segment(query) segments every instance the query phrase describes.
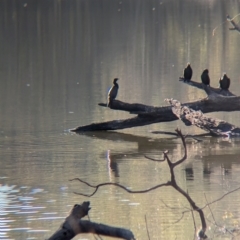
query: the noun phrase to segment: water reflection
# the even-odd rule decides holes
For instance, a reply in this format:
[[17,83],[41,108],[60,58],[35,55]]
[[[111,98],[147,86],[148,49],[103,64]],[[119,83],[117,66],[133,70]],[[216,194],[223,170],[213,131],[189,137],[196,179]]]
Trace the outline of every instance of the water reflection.
[[132,134],[127,133],[115,132],[104,132],[98,131],[100,132],[86,132],[79,134],[81,135],[88,136],[88,137],[111,141],[130,143],[136,143],[137,145],[138,152],[132,154],[137,154],[137,155],[148,152],[148,151],[157,150],[155,151],[159,150],[160,155],[162,151],[167,150],[165,149],[171,150],[173,149],[175,145],[174,145],[172,140],[177,139],[176,137],[166,138],[160,138],[152,137],[140,136]]
[[191,180],[190,181],[193,180],[194,180],[194,171],[192,166],[186,166],[185,169],[186,176],[186,180],[189,180],[187,181]]
[[114,177],[120,177],[119,173],[118,162],[117,158],[115,156],[111,155],[111,151],[109,149],[107,152],[107,163],[109,175],[109,180],[112,181],[112,174],[114,174]]

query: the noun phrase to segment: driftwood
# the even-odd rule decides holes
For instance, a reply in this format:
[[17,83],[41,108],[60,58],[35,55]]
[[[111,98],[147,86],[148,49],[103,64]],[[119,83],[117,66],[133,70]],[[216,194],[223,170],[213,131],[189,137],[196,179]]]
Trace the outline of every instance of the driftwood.
[[239,32],[240,32],[240,27],[236,24],[234,20],[233,19],[235,18],[231,18],[228,14],[227,16],[227,20],[232,24],[233,28],[229,28],[229,30],[235,30]]
[[61,226],[60,229],[55,232],[48,240],[69,240],[75,237],[76,235],[86,233],[90,233],[112,237],[125,239],[129,240],[134,239],[133,233],[127,229],[111,227],[106,225],[100,224],[85,220],[81,220],[84,216],[88,215],[89,208],[90,202],[84,202],[80,205],[76,204],[71,210],[69,215]]
[[240,128],[233,125],[225,121],[205,116],[201,111],[195,111],[185,106],[183,107],[179,101],[171,99],[166,100],[172,105],[172,110],[175,115],[184,122],[186,126],[194,125],[206,131],[210,132],[211,135],[216,136],[232,137],[236,137],[240,136]]
[[[134,103],[126,103],[118,100],[114,100],[111,105],[111,109],[116,110],[126,111],[132,114],[137,114],[137,116],[131,118],[119,120],[115,120],[106,122],[95,123],[88,125],[78,127],[69,131],[75,132],[94,131],[111,130],[115,130],[128,128],[148,125],[153,123],[168,122],[178,120],[178,118],[172,111],[172,107],[168,106],[159,107],[155,107],[142,104]],[[195,101],[182,104],[182,106],[186,106],[194,110],[204,113],[223,111],[229,112],[232,111],[240,111],[240,97],[235,95],[229,91],[211,87],[202,84],[194,81],[184,82],[182,78],[178,79],[184,83],[188,85],[206,91],[207,97],[203,99]],[[107,107],[107,103],[99,103],[99,105],[103,107]]]

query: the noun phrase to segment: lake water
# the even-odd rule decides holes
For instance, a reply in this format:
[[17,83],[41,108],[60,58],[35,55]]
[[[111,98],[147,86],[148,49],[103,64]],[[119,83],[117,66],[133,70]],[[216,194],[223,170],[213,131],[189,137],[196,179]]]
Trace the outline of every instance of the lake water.
[[[230,90],[238,96],[240,91],[240,71],[239,44],[240,36],[237,31],[228,31],[230,26],[226,19],[226,15],[234,16],[240,12],[240,5],[238,1],[230,0],[171,0],[167,1],[145,0],[100,0],[96,1],[82,0],[63,1],[57,0],[0,0],[0,200],[0,239],[46,239],[57,229],[73,205],[85,201],[91,201],[90,219],[95,222],[131,229],[137,239],[148,239],[145,220],[145,214],[151,239],[194,239],[195,233],[192,215],[188,211],[181,220],[182,212],[190,208],[186,200],[171,188],[161,188],[146,194],[129,194],[113,186],[102,187],[92,198],[78,196],[72,192],[91,193],[91,189],[77,182],[68,181],[77,177],[94,184],[105,182],[117,182],[135,190],[145,189],[169,180],[169,171],[166,163],[149,162],[143,155],[160,158],[162,151],[168,149],[170,158],[175,161],[183,155],[181,140],[167,136],[150,134],[152,130],[173,131],[177,126],[185,133],[203,133],[195,127],[186,127],[179,121],[158,124],[112,132],[94,132],[77,135],[69,132],[71,128],[91,123],[133,117],[127,113],[99,107],[98,102],[106,102],[108,90],[112,83],[112,78],[118,77],[120,86],[118,99],[132,103],[140,103],[157,106],[166,105],[165,98],[174,98],[184,102],[200,99],[206,96],[203,91],[182,84],[178,80],[186,63],[190,61],[193,68],[193,79],[199,82],[202,69],[209,68],[211,85],[216,87],[223,72],[227,72],[231,80]],[[203,138],[201,143],[191,139],[187,139],[188,158],[182,165],[176,168],[176,178],[180,186],[191,195],[196,204],[201,207],[240,186],[240,139],[231,140],[212,138]],[[218,226],[215,226],[210,210],[206,207],[204,211],[208,226],[207,235],[214,239],[229,239],[233,236],[229,232],[224,233],[224,227],[230,230],[237,230],[240,225],[240,191],[237,191],[210,206]],[[213,113],[208,115],[239,125],[240,115],[237,111],[233,113]],[[93,235],[79,235],[74,239],[95,239]],[[195,214],[196,228],[200,227],[199,216]]]

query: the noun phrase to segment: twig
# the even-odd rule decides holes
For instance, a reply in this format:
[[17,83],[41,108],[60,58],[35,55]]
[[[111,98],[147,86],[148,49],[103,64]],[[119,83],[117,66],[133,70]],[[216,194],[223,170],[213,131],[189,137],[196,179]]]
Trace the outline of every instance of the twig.
[[[195,237],[196,229],[197,229],[196,226],[195,217],[194,216],[193,209],[191,209],[191,213],[193,221],[194,227],[195,233],[194,231],[194,235]],[[187,193],[188,195],[188,190]]]
[[205,206],[201,208],[202,210],[207,207],[207,206],[219,201],[231,193],[232,193],[239,190],[240,188],[240,187],[239,187],[235,189],[226,193],[219,198],[211,202],[206,204]]
[[181,130],[178,129],[174,130],[178,133],[182,141],[182,143],[184,147],[184,154],[183,158],[179,160],[173,164],[173,168],[178,165],[180,164],[187,159],[187,150],[186,146],[185,137],[182,135]]
[[177,133],[173,132],[165,131],[150,131],[150,133],[157,134],[163,134],[170,135],[174,136],[179,137]]
[[[185,139],[188,138],[192,138],[198,142],[204,141],[203,140],[196,137],[201,137],[210,136],[210,134],[209,133],[205,133],[203,134],[195,135],[189,134],[185,135]],[[150,131],[150,133],[157,134],[164,134],[174,136],[179,137],[179,135],[177,133],[165,131]]]
[[205,199],[207,203],[207,205],[209,209],[211,214],[214,221],[214,224],[219,227],[216,221],[212,211],[209,204],[205,193],[204,192]]
[[150,240],[150,236],[148,228],[147,220],[146,213],[145,216],[145,222],[148,236],[148,239]]
[[229,21],[233,26],[233,28],[229,28],[229,30],[238,30],[236,31],[240,32],[240,28],[235,22],[233,19],[239,15],[240,14],[237,15],[233,18],[231,18],[228,14],[227,17],[227,21]]
[[224,21],[216,27],[213,29],[212,34],[214,37],[216,29],[220,26],[227,22],[226,20]]
[[154,159],[149,157],[145,155],[144,156],[144,157],[152,161],[161,162],[165,161],[165,159],[161,159],[157,160],[159,159]]
[[[221,228],[223,227],[218,224],[217,223],[214,216],[210,206],[207,199],[206,195],[204,192],[205,199],[207,203],[207,205],[211,213],[212,217],[214,221],[214,223],[217,227]],[[233,234],[226,228],[225,228],[228,233],[233,236]]]
[[[97,238],[94,233],[92,233],[95,240],[97,240]],[[89,221],[91,221],[89,214],[87,216]],[[100,236],[100,235],[97,236],[101,239],[102,239]]]

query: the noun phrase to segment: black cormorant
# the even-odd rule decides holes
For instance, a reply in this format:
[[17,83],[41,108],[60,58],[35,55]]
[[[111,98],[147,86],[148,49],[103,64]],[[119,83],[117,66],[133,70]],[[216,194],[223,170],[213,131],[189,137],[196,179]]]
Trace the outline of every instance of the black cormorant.
[[228,89],[230,85],[230,77],[229,79],[225,73],[222,78],[219,80],[220,88],[223,90],[228,90]]
[[118,92],[119,86],[117,83],[118,79],[119,78],[114,78],[113,82],[113,86],[111,88],[108,93],[108,106],[112,103],[112,99],[113,101],[116,97]]
[[208,69],[206,69],[202,72],[201,79],[203,84],[211,86],[210,85],[210,78],[208,74],[209,74],[209,73]]
[[190,63],[188,63],[186,68],[184,69],[183,73],[184,77],[184,81],[190,82],[189,81],[191,80],[193,71],[192,70],[191,65],[190,67]]

